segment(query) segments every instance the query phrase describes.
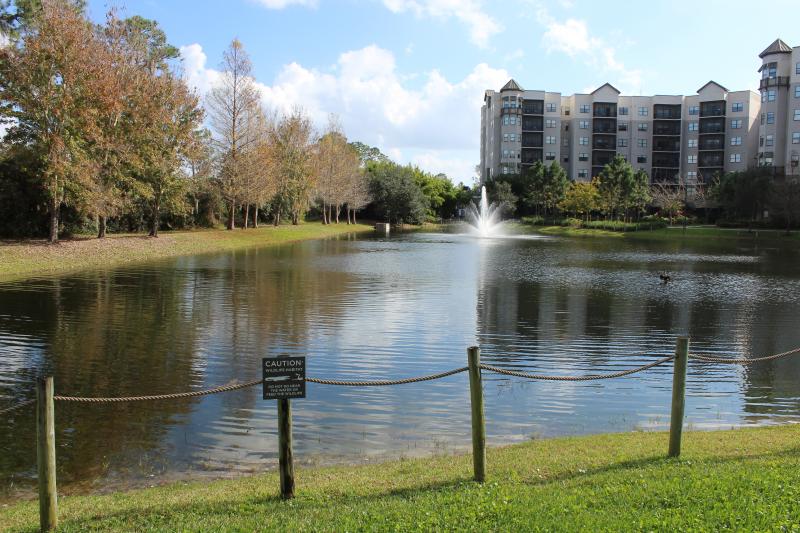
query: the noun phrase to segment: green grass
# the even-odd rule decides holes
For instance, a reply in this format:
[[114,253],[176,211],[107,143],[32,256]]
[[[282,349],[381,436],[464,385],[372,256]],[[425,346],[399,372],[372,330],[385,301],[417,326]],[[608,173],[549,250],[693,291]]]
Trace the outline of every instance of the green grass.
[[27,278],[32,276],[60,274],[95,268],[117,266],[193,254],[227,251],[245,248],[272,245],[310,239],[323,238],[348,232],[372,230],[372,226],[361,224],[355,225],[339,224],[325,226],[320,223],[307,223],[296,226],[263,226],[257,229],[227,231],[218,229],[168,232],[161,232],[159,238],[155,239],[140,235],[112,235],[102,240],[86,237],[64,240],[55,245],[50,245],[41,240],[0,241],[0,282]]
[[650,240],[658,241],[705,240],[756,240],[779,244],[800,244],[800,231],[794,231],[787,236],[783,230],[763,230],[731,229],[708,226],[689,226],[685,230],[681,227],[675,227],[653,230],[619,232],[599,229],[577,228],[566,226],[528,226],[520,224],[513,225],[519,231],[555,235],[581,237],[609,237],[643,241]]
[[[272,473],[236,480],[182,484],[108,495],[67,497],[60,500],[60,531],[424,531],[455,530],[490,531],[688,531],[800,531],[800,425],[768,428],[685,433],[682,458],[665,459],[666,433],[631,433],[536,441],[520,445],[488,450],[488,482],[482,485],[471,482],[471,457],[466,455],[397,461],[368,466],[306,469],[297,469],[297,499],[285,503],[278,498],[278,476]],[[37,502],[22,502],[0,510],[0,523],[12,531],[34,531],[37,524]]]

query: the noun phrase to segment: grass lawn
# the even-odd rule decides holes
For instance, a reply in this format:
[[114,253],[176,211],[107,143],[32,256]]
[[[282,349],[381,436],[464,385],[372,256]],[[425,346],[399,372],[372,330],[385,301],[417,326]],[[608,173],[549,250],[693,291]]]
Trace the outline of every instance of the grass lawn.
[[86,237],[64,240],[55,245],[49,245],[45,240],[0,241],[0,282],[26,278],[31,276],[58,274],[87,269],[145,262],[149,260],[167,258],[201,253],[225,251],[327,237],[348,232],[372,230],[372,226],[362,224],[352,225],[342,224],[325,226],[320,223],[306,223],[298,226],[263,226],[257,229],[217,230],[203,230],[164,232],[156,239],[141,235],[111,235],[102,240]]
[[[632,433],[546,440],[488,450],[488,481],[482,486],[471,481],[471,456],[465,455],[394,461],[377,465],[296,470],[297,498],[289,503],[279,500],[277,473],[208,483],[184,483],[112,495],[67,497],[60,499],[60,531],[361,531],[434,531],[445,530],[502,531],[670,531],[683,530],[800,531],[800,425],[767,428],[684,433],[684,451],[681,459],[666,459],[667,435],[663,433]],[[38,521],[36,501],[0,508],[0,524],[13,531],[35,531]]]
[[672,241],[689,240],[749,240],[768,241],[772,243],[779,243],[800,244],[800,231],[793,231],[787,236],[783,230],[760,229],[756,230],[722,228],[711,226],[689,226],[685,230],[681,227],[673,227],[655,230],[620,232],[597,229],[575,228],[564,226],[525,226],[517,224],[513,226],[525,231],[550,235],[574,236],[579,237],[607,237],[622,238],[632,240],[668,240]]

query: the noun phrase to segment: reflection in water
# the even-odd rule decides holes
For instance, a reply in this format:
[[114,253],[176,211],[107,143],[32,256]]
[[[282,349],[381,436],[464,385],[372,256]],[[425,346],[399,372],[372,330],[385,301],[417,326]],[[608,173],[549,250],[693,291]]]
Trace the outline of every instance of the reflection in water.
[[[690,334],[694,350],[720,355],[770,354],[800,345],[795,319],[800,309],[796,251],[754,247],[753,243],[635,243],[613,240],[477,239],[456,235],[418,234],[379,239],[350,237],[271,248],[169,260],[150,265],[0,285],[0,407],[30,397],[35,375],[54,374],[58,393],[91,396],[154,394],[204,388],[258,377],[261,356],[309,355],[309,376],[361,379],[395,378],[441,371],[465,365],[465,347],[479,343],[486,361],[529,371],[563,375],[613,371],[643,364],[673,351],[676,334]],[[142,480],[259,470],[276,460],[275,404],[261,400],[259,389],[160,403],[105,405],[57,404],[58,475],[62,486],[82,489]],[[295,447],[299,461],[334,462],[462,449],[470,442],[468,392],[465,374],[437,381],[386,388],[342,388],[308,384],[308,399],[295,401]],[[531,382],[485,374],[487,426],[490,443],[498,444],[542,436],[667,427],[672,366],[666,365],[633,377],[592,383]],[[690,363],[687,408],[688,423],[697,428],[800,421],[800,357],[748,367]],[[7,494],[30,487],[35,474],[33,413],[27,410],[0,422],[0,491]],[[661,285],[658,271],[671,271],[674,282]]]

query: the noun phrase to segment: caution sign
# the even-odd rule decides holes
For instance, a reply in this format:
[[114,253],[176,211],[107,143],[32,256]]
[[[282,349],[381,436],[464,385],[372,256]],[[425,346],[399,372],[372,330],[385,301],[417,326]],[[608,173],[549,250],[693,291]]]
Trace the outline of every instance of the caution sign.
[[280,399],[305,398],[305,383],[306,357],[281,357],[279,358],[266,358],[262,360],[263,394],[263,400]]

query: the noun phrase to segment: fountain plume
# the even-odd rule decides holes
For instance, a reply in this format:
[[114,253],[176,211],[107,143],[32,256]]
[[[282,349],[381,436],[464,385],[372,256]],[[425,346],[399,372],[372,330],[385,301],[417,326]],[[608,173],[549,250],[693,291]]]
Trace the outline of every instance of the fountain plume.
[[497,203],[489,204],[485,186],[482,186],[480,203],[477,207],[472,201],[467,208],[467,218],[473,229],[476,234],[482,237],[490,237],[497,234],[498,230],[502,223],[499,219],[499,211]]

